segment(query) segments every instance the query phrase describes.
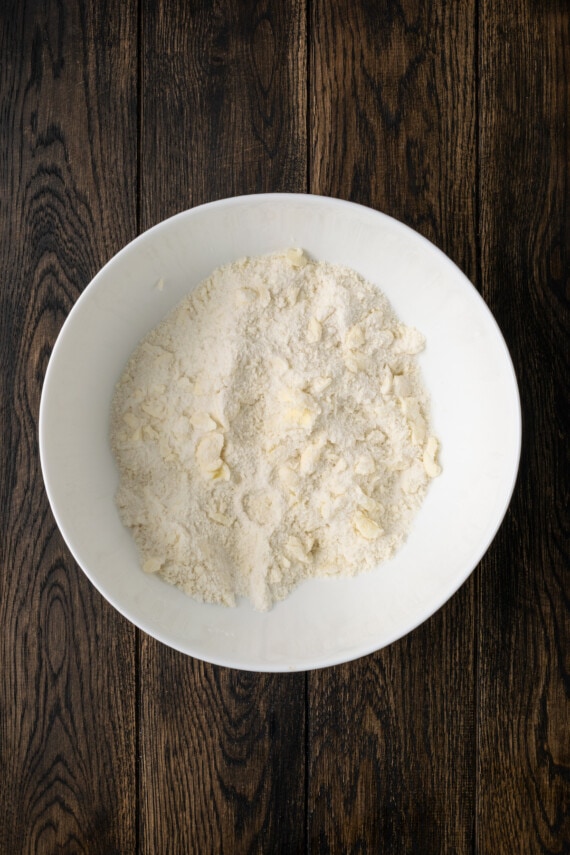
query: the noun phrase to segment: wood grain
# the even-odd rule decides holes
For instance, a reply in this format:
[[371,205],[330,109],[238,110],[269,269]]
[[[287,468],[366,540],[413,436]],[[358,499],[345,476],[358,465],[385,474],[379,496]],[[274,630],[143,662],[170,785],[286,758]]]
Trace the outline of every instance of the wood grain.
[[161,218],[204,202],[232,195],[273,191],[304,191],[306,187],[306,45],[304,1],[271,3],[267,0],[250,0],[237,4],[227,0],[158,4],[143,0],[141,153],[143,169],[142,220],[146,227]]
[[0,547],[0,669],[2,680],[0,711],[0,847],[1,853],[124,853],[134,848],[134,631],[99,596],[69,556],[49,510],[39,468],[37,441],[39,399],[47,362],[57,333],[77,296],[107,257],[135,234],[136,105],[136,16],[133,2],[108,9],[71,2],[4,2],[0,16],[0,269],[2,273],[0,312],[0,411],[2,422],[0,497],[3,525]]
[[481,853],[560,853],[570,851],[570,705],[568,697],[570,652],[568,492],[568,416],[568,287],[570,279],[570,12],[567,2],[482,2],[480,45],[481,87],[481,217],[483,290],[511,349],[522,395],[524,443],[518,484],[507,520],[483,568],[479,614],[480,705],[478,811],[478,848]]
[[[310,109],[311,190],[368,204],[407,222],[448,252],[473,280],[476,276],[476,153],[475,4],[321,1],[312,5],[310,66],[312,70]],[[404,640],[358,662],[309,675],[309,839],[313,852],[468,852],[472,850],[475,781],[474,584],[471,580],[442,611]]]
[[[181,209],[220,197],[269,190],[306,190],[306,60],[305,11],[302,2],[201,2],[190,5],[182,0],[163,5],[143,2],[142,40],[141,207],[143,228]],[[141,651],[141,848],[143,852],[294,853],[304,849],[305,755],[305,675],[266,675],[237,672],[193,661],[144,636]]]
[[145,638],[142,655],[142,749],[141,788],[143,852],[237,852],[299,852],[304,848],[304,675],[262,675],[215,667],[181,655]]

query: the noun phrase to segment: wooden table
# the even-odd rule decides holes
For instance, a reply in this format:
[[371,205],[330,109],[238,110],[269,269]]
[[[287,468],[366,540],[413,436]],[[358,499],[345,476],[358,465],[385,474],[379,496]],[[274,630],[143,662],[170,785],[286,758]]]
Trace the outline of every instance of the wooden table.
[[[570,6],[563,0],[401,0],[208,0],[94,2],[90,0],[3,0],[0,12],[0,368],[1,388],[0,763],[0,853],[489,853],[570,853],[568,667],[569,649],[567,472],[568,303],[570,196]],[[311,192],[355,200],[402,219],[448,253],[480,290],[505,334],[519,379],[525,423],[520,477],[505,522],[485,558],[462,589],[431,620],[391,647],[345,666],[310,673],[263,675],[216,668],[172,651],[128,624],[101,598],[71,559],[51,516],[38,463],[38,407],[45,370],[55,338],[76,299],[102,264],[137,234],[175,212],[222,196],[263,191]]]

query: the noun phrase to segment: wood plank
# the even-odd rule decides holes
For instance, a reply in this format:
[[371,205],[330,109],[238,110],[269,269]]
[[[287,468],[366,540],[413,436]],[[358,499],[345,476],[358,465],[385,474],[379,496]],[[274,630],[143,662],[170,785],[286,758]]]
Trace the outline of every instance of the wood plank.
[[[181,0],[163,6],[144,0],[142,30],[143,90],[141,210],[143,228],[182,209],[220,197],[269,190],[306,190],[306,55],[305,10],[302,2],[187,3]],[[143,852],[296,852],[304,848],[304,741],[305,675],[267,675],[233,671],[189,659],[144,636],[141,653],[141,846]]]
[[142,219],[146,227],[176,212],[214,199],[247,193],[274,192],[302,192],[306,190],[306,28],[304,0],[232,3],[228,0],[217,2],[158,4],[143,0],[142,62],[143,66],[142,141],[143,176]]
[[480,853],[558,853],[570,851],[570,706],[568,698],[568,652],[570,648],[570,617],[568,609],[568,459],[566,446],[568,433],[568,279],[570,268],[570,9],[564,0],[540,3],[526,0],[481,3],[480,59],[481,73],[481,214],[483,291],[507,338],[519,380],[523,412],[523,451],[518,483],[507,520],[484,567],[479,606],[480,709],[477,838]]
[[142,653],[141,762],[141,846],[143,852],[218,852],[222,853],[302,851],[304,834],[304,675],[260,675],[212,666],[181,655],[144,636]]
[[113,853],[133,851],[135,843],[134,630],[101,598],[72,560],[56,528],[42,484],[37,445],[39,399],[46,366],[57,333],[79,293],[108,257],[136,234],[136,2],[126,2],[104,9],[93,3],[4,2],[0,19],[0,258],[0,372],[1,464],[0,495],[3,523],[0,551],[0,664],[3,688],[0,713],[0,851],[7,853],[91,852]]
[[[311,96],[311,191],[347,198],[382,210],[413,226],[451,255],[472,279],[476,277],[475,197],[475,3],[425,4],[406,2],[371,4],[361,0],[316,0],[312,6],[310,38]],[[351,664],[309,675],[309,842],[317,852],[472,852],[475,778],[474,583],[472,578],[438,614],[406,638],[384,650]]]

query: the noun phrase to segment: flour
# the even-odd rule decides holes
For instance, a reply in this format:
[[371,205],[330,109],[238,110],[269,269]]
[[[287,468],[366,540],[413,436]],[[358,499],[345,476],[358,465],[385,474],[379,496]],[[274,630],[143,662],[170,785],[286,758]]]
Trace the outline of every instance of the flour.
[[137,346],[117,386],[110,434],[121,477],[116,499],[123,523],[132,530],[145,571],[157,574],[199,600],[233,606],[237,596],[248,596],[255,608],[265,611],[308,577],[352,576],[390,557],[403,541],[431,478],[439,474],[437,439],[430,436],[425,393],[415,358],[425,344],[418,330],[401,325],[381,292],[347,268],[311,261],[298,249],[263,257],[243,259],[214,272]]

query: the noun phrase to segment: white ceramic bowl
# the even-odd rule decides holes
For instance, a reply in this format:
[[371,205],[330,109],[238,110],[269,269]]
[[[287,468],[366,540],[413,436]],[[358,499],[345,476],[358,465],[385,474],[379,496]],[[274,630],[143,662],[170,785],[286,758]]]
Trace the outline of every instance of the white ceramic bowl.
[[[399,222],[370,209],[335,199],[304,195],[272,194],[238,197],[207,204],[173,217],[144,233],[115,256],[94,278],[70,313],[53,350],[43,389],[40,416],[41,463],[49,499],[58,525],[74,557],[103,596],[139,628],[175,649],[216,664],[259,671],[301,670],[337,664],[372,652],[403,636],[434,613],[468,577],[489,546],[505,514],[516,479],[521,443],[520,401],[512,364],[500,331],[485,303],[459,269],[432,244]],[[352,267],[385,292],[403,323],[419,327],[428,340],[420,361],[431,399],[433,429],[441,441],[442,475],[433,482],[404,547],[392,560],[357,578],[338,580],[310,580],[267,613],[256,613],[246,601],[231,609],[197,603],[157,578],[141,572],[131,534],[121,525],[113,500],[118,478],[108,439],[109,410],[115,385],[134,346],[162,317],[215,268],[245,255],[258,255],[292,246],[301,247],[315,258]]]

